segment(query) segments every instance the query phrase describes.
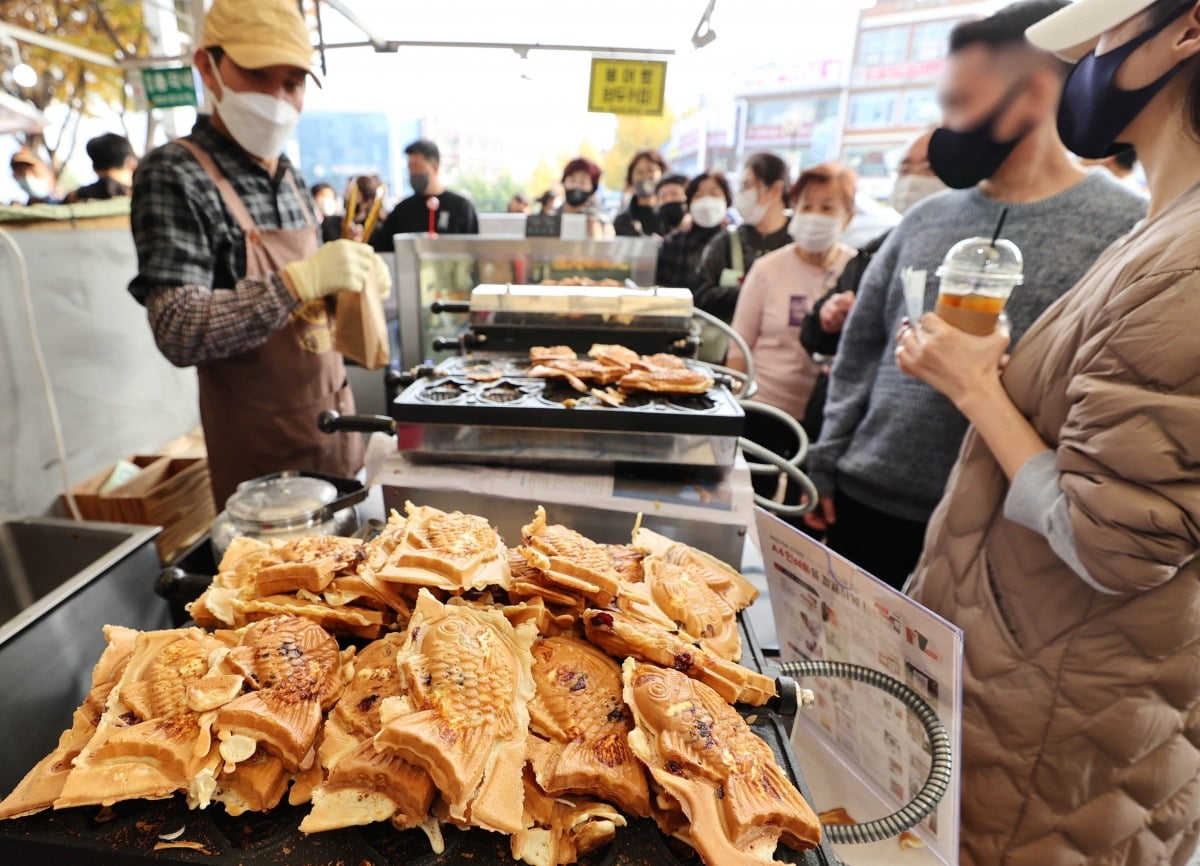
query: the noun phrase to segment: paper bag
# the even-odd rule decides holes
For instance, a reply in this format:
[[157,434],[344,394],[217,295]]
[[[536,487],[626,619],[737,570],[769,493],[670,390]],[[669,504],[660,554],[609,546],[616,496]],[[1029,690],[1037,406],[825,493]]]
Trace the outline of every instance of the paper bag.
[[334,348],[347,358],[370,370],[378,369],[387,364],[390,358],[390,347],[384,310],[376,278],[372,273],[368,278],[364,290],[360,293],[345,291],[338,293],[334,332]]

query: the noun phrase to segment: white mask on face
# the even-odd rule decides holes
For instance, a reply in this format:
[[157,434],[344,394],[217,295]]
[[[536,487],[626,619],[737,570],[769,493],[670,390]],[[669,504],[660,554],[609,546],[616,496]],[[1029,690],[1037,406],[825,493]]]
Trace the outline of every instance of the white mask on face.
[[946,185],[938,178],[934,176],[914,174],[908,174],[898,178],[891,195],[890,202],[892,207],[899,213],[903,215],[914,205],[925,198],[946,190]]
[[725,217],[727,210],[726,200],[722,197],[714,196],[706,196],[693,199],[689,209],[695,224],[704,228],[712,228],[718,226]]
[[324,217],[332,217],[338,213],[339,209],[337,200],[329,197],[323,197],[318,202],[318,208]]
[[282,153],[284,145],[296,127],[300,115],[298,110],[288,102],[266,94],[234,91],[221,80],[217,62],[213,58],[212,69],[224,95],[218,100],[213,97],[217,112],[230,135],[244,150],[261,159],[275,159]]
[[808,252],[823,252],[832,248],[844,234],[843,222],[836,218],[820,214],[795,212],[789,224],[788,229],[789,234],[799,247]]
[[49,197],[51,192],[51,187],[50,183],[46,178],[29,175],[25,175],[16,181],[21,188],[32,199],[44,199]]
[[759,195],[755,189],[743,189],[738,194],[735,200],[735,207],[745,223],[754,226],[761,222],[767,213],[767,205],[759,201]]

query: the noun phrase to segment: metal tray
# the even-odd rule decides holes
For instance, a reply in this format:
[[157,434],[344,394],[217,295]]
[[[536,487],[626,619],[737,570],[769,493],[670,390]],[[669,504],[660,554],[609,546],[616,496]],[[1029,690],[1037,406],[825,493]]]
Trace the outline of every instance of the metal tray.
[[[44,812],[21,819],[0,822],[0,861],[8,864],[67,862],[75,866],[132,866],[149,863],[203,863],[230,866],[241,864],[296,866],[447,866],[466,863],[482,866],[506,866],[513,863],[507,836],[478,830],[444,829],[446,851],[434,855],[423,832],[416,830],[397,832],[386,823],[305,836],[296,829],[308,808],[283,805],[269,813],[229,817],[218,804],[203,811],[192,811],[179,796],[163,801],[135,801],[119,804],[105,813],[108,820],[98,821],[101,810],[91,807]],[[618,831],[613,843],[580,859],[581,866],[699,866],[701,860],[690,848],[662,835],[651,820],[637,819]],[[812,798],[799,773],[783,727],[773,713],[758,714],[752,728],[770,744],[780,764],[811,803]],[[781,846],[775,857],[782,862],[815,866],[838,863],[825,844],[816,849],[797,853]],[[183,829],[177,840],[202,844],[204,851],[185,849],[153,850],[161,836]]]
[[492,382],[475,382],[461,376],[417,380],[400,394],[390,406],[391,415],[400,423],[579,430],[738,437],[744,429],[744,412],[726,388],[714,385],[705,395],[631,394],[626,405],[567,406],[562,399],[588,397],[556,382],[511,376]]

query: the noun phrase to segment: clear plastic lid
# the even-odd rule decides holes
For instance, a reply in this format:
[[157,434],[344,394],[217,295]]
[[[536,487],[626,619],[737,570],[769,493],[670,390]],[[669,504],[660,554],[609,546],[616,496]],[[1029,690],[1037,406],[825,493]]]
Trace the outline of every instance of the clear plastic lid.
[[226,511],[236,523],[249,527],[267,529],[303,526],[313,523],[323,509],[337,498],[337,488],[331,483],[319,479],[299,476],[285,476],[277,478],[244,482],[226,502]]
[[1013,286],[1023,284],[1023,257],[1018,247],[1010,241],[1003,239],[992,242],[989,238],[976,237],[963,240],[950,249],[936,274],[939,278],[973,283],[983,287],[999,284]]

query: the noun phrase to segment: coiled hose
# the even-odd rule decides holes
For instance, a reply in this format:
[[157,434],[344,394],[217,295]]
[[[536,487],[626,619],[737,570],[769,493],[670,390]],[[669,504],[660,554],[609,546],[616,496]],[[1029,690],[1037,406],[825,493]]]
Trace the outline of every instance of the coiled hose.
[[952,756],[949,738],[944,726],[933,709],[922,696],[906,685],[879,671],[859,665],[830,661],[792,661],[780,663],[781,673],[794,678],[821,677],[854,680],[865,683],[898,699],[916,716],[926,733],[931,747],[932,759],[930,771],[922,787],[908,804],[888,816],[863,823],[844,825],[830,825],[822,828],[834,844],[860,844],[880,841],[897,836],[918,824],[933,812],[947,791],[951,776]]
[[740,348],[746,363],[746,369],[744,373],[718,364],[708,363],[710,368],[741,383],[742,387],[738,396],[742,399],[750,399],[757,391],[757,385],[755,377],[755,367],[751,351],[744,338],[733,329],[729,324],[705,311],[698,308],[693,308],[693,315],[725,333]]

